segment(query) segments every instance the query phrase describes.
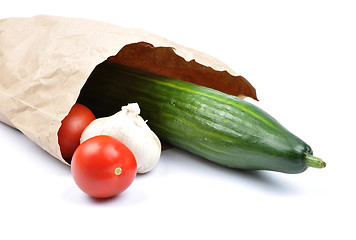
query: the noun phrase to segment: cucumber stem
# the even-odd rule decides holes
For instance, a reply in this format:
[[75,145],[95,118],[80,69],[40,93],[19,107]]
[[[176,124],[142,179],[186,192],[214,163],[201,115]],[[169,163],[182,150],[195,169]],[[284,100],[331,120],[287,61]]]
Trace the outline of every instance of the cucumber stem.
[[326,165],[326,163],[321,159],[310,154],[308,154],[306,153],[304,158],[305,162],[305,163],[308,167],[319,168],[324,168]]

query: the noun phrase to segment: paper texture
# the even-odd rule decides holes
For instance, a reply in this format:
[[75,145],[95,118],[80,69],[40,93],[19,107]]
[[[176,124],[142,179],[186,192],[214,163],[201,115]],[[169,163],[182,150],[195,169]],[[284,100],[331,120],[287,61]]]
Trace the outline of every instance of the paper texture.
[[19,130],[41,147],[55,157],[65,163],[61,156],[57,134],[62,121],[76,101],[82,88],[94,67],[111,56],[116,55],[121,48],[128,44],[143,41],[150,43],[154,46],[166,46],[173,47],[176,53],[187,60],[195,59],[198,63],[211,67],[217,70],[227,70],[230,74],[235,74],[230,68],[213,57],[175,43],[140,29],[129,29],[105,23],[90,20],[49,16],[37,16],[29,18],[12,18],[0,20],[0,121]]

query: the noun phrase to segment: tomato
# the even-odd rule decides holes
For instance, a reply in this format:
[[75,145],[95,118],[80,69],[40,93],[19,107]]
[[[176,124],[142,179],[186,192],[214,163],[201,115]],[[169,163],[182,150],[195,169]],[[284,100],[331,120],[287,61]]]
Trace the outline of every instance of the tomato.
[[78,103],[74,104],[69,113],[62,121],[62,124],[58,132],[58,140],[62,156],[70,164],[73,153],[80,143],[80,139],[81,135],[84,130],[95,118],[94,114],[92,113],[90,109],[83,105]]
[[113,137],[104,135],[99,135],[85,141],[75,150],[72,160],[71,169],[72,175],[76,184],[82,191],[91,196],[97,198],[105,198],[112,197],[126,190],[131,185],[137,174],[137,164],[134,156],[127,146],[120,141]]

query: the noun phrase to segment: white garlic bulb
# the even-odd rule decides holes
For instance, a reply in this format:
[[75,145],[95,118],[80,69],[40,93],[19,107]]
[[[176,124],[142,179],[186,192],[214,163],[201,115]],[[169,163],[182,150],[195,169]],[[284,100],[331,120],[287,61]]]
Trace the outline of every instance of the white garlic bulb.
[[153,131],[148,126],[141,116],[139,116],[140,110],[138,103],[131,103],[126,106],[123,106],[121,110],[112,116],[99,118],[90,123],[82,133],[80,141],[81,143],[88,139],[98,135],[109,135],[116,138],[127,146],[131,150],[135,157],[137,162],[137,173],[145,173],[153,169],[157,164],[160,158],[161,152],[161,144],[159,139]]

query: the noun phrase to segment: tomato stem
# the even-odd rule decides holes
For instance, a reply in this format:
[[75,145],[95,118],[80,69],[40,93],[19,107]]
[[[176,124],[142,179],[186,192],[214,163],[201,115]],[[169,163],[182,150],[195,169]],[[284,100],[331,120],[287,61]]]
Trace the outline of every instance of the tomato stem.
[[310,154],[305,154],[305,164],[310,167],[317,168],[324,168],[326,165],[326,163],[321,159]]
[[122,169],[119,167],[117,167],[114,172],[115,172],[116,175],[120,175],[122,173]]

